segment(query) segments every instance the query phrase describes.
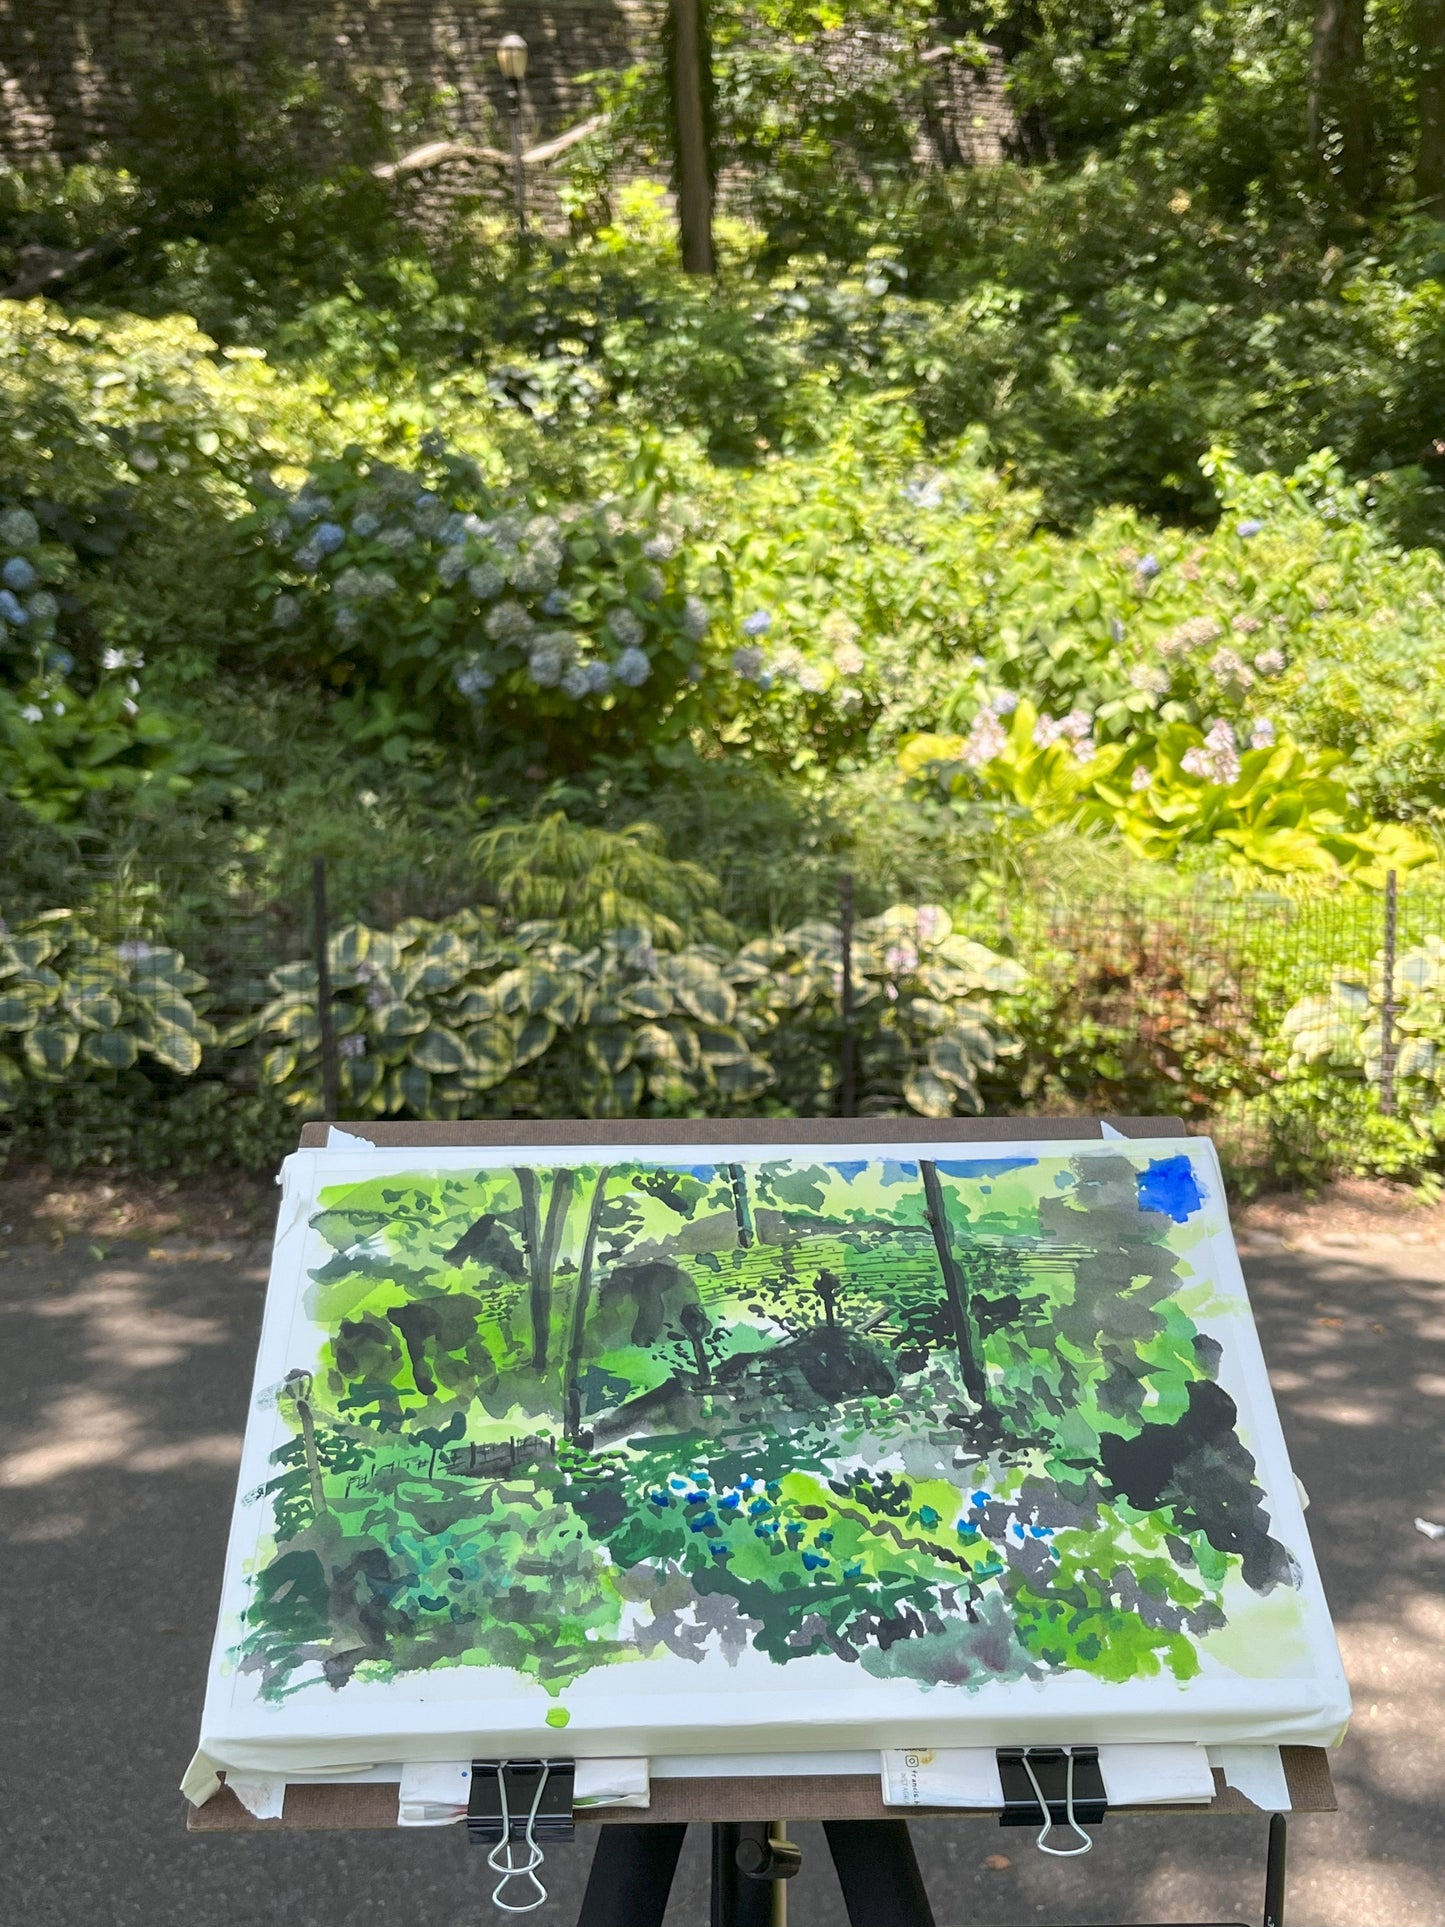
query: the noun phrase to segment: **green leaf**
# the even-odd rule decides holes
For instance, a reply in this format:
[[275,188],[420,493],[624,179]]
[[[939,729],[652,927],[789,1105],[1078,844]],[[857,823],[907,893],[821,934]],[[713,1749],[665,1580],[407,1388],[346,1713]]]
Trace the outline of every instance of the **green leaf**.
[[39,1026],[26,1034],[24,1041],[25,1061],[36,1074],[44,1078],[58,1078],[68,1069],[79,1047],[80,1033],[73,1025],[51,1022]]
[[453,1075],[470,1067],[471,1055],[460,1037],[443,1027],[434,1025],[418,1038],[411,1048],[410,1055],[412,1063],[435,1075]]
[[152,1026],[148,1047],[151,1054],[165,1067],[181,1075],[191,1075],[198,1069],[202,1060],[202,1044],[195,1032],[177,1025],[159,1023]]
[[138,1058],[138,1041],[132,1032],[116,1029],[91,1032],[85,1036],[80,1053],[84,1060],[99,1068],[116,1071],[130,1069]]
[[293,1044],[286,1044],[266,1052],[261,1059],[260,1075],[263,1082],[275,1086],[285,1085],[295,1076],[300,1060],[300,1050]]
[[644,980],[626,987],[617,1000],[622,1010],[644,1017],[666,1017],[674,1009],[674,998],[671,990],[659,983]]
[[520,1066],[530,1062],[541,1056],[551,1045],[557,1033],[557,1026],[543,1016],[534,1016],[523,1025],[515,1047],[515,1064]]
[[380,1040],[389,1041],[418,1035],[425,1031],[431,1020],[427,1011],[422,1007],[402,1002],[395,1002],[383,1006],[374,1013],[372,1023],[373,1032]]
[[953,1087],[930,1068],[915,1070],[906,1080],[903,1089],[904,1098],[914,1112],[929,1118],[946,1118],[954,1115],[955,1093]]
[[64,999],[66,1007],[72,1016],[84,1027],[101,1030],[114,1030],[122,1021],[123,1009],[121,998],[111,990],[98,986],[70,990]]
[[10,984],[0,991],[0,1030],[22,1031],[33,1029],[51,1002],[50,996],[32,983]]
[[716,965],[693,952],[659,959],[658,978],[673,990],[678,1004],[691,1015],[706,1023],[725,1025],[732,1023],[737,1007],[736,993]]

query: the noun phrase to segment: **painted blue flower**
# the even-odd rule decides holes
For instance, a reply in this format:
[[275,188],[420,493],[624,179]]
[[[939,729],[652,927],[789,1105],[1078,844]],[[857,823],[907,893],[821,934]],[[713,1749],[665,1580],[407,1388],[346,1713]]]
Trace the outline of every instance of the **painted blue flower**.
[[15,626],[21,626],[29,621],[28,613],[16,596],[9,588],[0,589],[0,618]]
[[1147,581],[1157,577],[1161,571],[1161,566],[1156,557],[1151,553],[1146,555],[1138,562],[1136,572],[1143,579]]
[[769,611],[760,609],[748,615],[742,623],[743,632],[750,636],[758,636],[766,633],[771,629],[773,617]]
[[751,1503],[748,1509],[750,1516],[757,1517],[768,1513],[772,1508],[770,1502],[765,1499],[757,1499]]
[[827,1567],[831,1563],[825,1556],[811,1552],[804,1551],[802,1555],[802,1562],[805,1570],[814,1571]]
[[940,1514],[930,1506],[924,1505],[919,1508],[918,1517],[924,1528],[931,1530],[940,1523]]
[[687,1495],[685,1503],[690,1506],[707,1503],[709,1495],[705,1492],[695,1490]]
[[717,1523],[715,1515],[709,1510],[694,1518],[689,1522],[691,1531],[695,1533],[703,1531]]
[[715,1543],[711,1549],[714,1560],[719,1561],[725,1561],[731,1557],[732,1549],[725,1543]]
[[833,1530],[820,1530],[815,1536],[815,1543],[822,1545],[831,1544],[835,1536]]
[[991,1495],[986,1490],[978,1490],[972,1496],[971,1504],[974,1508],[981,1509],[987,1506]]
[[861,1561],[845,1568],[843,1575],[845,1579],[854,1579],[860,1576],[863,1570]]
[[680,1491],[686,1491],[687,1482],[683,1477],[674,1476],[669,1479],[669,1484],[673,1490]]
[[1249,518],[1240,521],[1237,525],[1237,533],[1241,538],[1248,539],[1260,533],[1264,525],[1262,521],[1253,518]]
[[346,532],[342,526],[334,522],[325,521],[320,523],[312,533],[311,541],[322,555],[331,554],[343,546],[346,540]]
[[39,579],[36,571],[28,559],[22,556],[12,556],[5,563],[0,575],[5,586],[12,590],[22,592],[33,588]]
[[741,1503],[740,1495],[736,1493],[729,1493],[722,1497],[720,1503],[723,1508],[730,1510],[737,1510]]

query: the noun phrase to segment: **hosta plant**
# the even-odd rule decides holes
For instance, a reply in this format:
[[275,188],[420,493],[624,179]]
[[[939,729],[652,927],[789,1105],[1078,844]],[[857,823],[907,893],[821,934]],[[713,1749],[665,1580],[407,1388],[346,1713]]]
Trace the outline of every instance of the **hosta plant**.
[[123,1072],[145,1059],[181,1077],[194,1074],[214,1033],[193,1000],[206,980],[188,968],[180,951],[134,939],[112,943],[95,935],[82,911],[53,910],[0,936],[0,1108],[13,1109],[27,1080],[58,1083],[85,1073]]
[[[407,1114],[442,1118],[490,1112],[609,1116],[737,1107],[767,1088],[772,1074],[738,1023],[738,998],[725,973],[726,954],[704,945],[661,955],[639,929],[617,929],[584,951],[566,941],[553,923],[534,921],[505,932],[484,912],[465,912],[443,924],[411,919],[389,933],[351,924],[331,937],[329,955],[343,1111],[358,1118]],[[303,961],[272,972],[273,1001],[230,1035],[235,1042],[259,1033],[266,1045],[261,1074],[298,1108],[314,1108],[320,1099],[321,1059],[316,967]]]
[[[1396,1100],[1401,1111],[1427,1124],[1436,1137],[1445,1135],[1445,941],[1432,934],[1396,958],[1391,981],[1391,1039]],[[1280,1033],[1290,1049],[1290,1071],[1311,1069],[1353,1073],[1377,1089],[1382,1081],[1385,1033],[1385,958],[1378,954],[1368,971],[1336,972],[1325,992],[1301,997],[1284,1016]]]
[[[855,927],[852,949],[857,1095],[860,1109],[874,1113],[908,1109],[930,1118],[981,1111],[980,1079],[1018,1047],[990,1000],[1020,992],[1027,979],[1022,966],[953,931],[950,915],[939,905],[899,905]],[[745,1020],[774,1066],[782,1099],[803,1115],[834,1107],[842,1053],[842,938],[838,924],[813,920],[775,938],[756,939],[738,954],[730,974],[744,995]]]

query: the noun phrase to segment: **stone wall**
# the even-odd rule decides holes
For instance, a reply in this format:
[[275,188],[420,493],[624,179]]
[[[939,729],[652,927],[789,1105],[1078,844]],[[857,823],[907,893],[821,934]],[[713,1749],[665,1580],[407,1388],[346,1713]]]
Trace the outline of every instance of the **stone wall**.
[[587,115],[591,99],[579,76],[596,68],[625,65],[658,31],[664,0],[548,0],[548,4],[496,4],[494,0],[17,0],[0,0],[0,157],[32,161],[50,155],[69,162],[90,159],[122,128],[147,72],[191,41],[246,70],[269,53],[320,64],[373,83],[392,104],[430,93],[441,98],[427,131],[495,141],[503,129],[505,91],[494,56],[502,33],[520,31],[530,43],[529,73],[524,89],[524,132],[528,138],[555,133]]

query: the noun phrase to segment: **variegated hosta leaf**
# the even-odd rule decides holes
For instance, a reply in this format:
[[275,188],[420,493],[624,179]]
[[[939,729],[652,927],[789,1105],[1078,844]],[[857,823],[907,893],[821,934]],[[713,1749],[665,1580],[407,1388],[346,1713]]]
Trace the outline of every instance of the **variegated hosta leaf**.
[[915,1113],[932,1118],[946,1118],[954,1114],[957,1095],[956,1088],[932,1069],[925,1067],[911,1073],[905,1081],[903,1091],[904,1099]]
[[371,954],[374,934],[366,925],[355,923],[342,928],[330,936],[327,945],[327,958],[330,971],[334,974],[353,973]]
[[410,1051],[411,1062],[434,1075],[454,1075],[470,1067],[470,1056],[460,1036],[438,1025],[434,1025],[417,1038]]
[[596,1070],[581,1080],[579,1090],[583,1114],[592,1117],[620,1117],[634,1114],[643,1096],[644,1082],[640,1068],[633,1063],[614,1076],[606,1071]]
[[1437,1053],[1435,1044],[1431,1040],[1415,1037],[1405,1039],[1398,1052],[1396,1063],[1396,1075],[1401,1078],[1429,1078],[1434,1071]]
[[428,1116],[432,1093],[432,1079],[423,1067],[407,1063],[388,1077],[388,1096],[392,1100],[389,1107],[396,1110],[407,1109],[419,1117]]
[[985,1031],[974,1033],[953,1033],[933,1041],[928,1052],[928,1066],[957,1089],[973,1095],[976,1091],[976,1076],[979,1069],[991,1067],[994,1061],[992,1043]]
[[462,940],[450,931],[443,930],[437,932],[418,948],[407,953],[404,980],[407,998],[422,998],[451,989],[465,979],[473,966],[472,952]]
[[494,1017],[499,1009],[494,991],[490,986],[474,986],[463,989],[447,1004],[453,1021],[459,1024],[483,1022]]
[[260,1074],[263,1082],[273,1085],[285,1085],[295,1076],[300,1060],[300,1051],[294,1043],[287,1043],[270,1050],[262,1056]]
[[704,1058],[713,1069],[748,1061],[752,1054],[746,1041],[736,1029],[726,1027],[700,1026],[696,1034],[698,1046]]
[[80,1040],[80,1032],[75,1026],[60,1022],[47,1022],[26,1033],[23,1046],[25,1062],[40,1078],[58,1078],[68,1069],[76,1054]]
[[674,998],[671,990],[661,982],[643,979],[627,985],[618,999],[621,1008],[628,1013],[643,1017],[658,1018],[668,1016],[674,1008]]
[[188,967],[181,953],[164,947],[150,949],[133,964],[131,974],[133,984],[140,994],[149,994],[156,989],[186,996],[206,988],[207,979]]
[[139,1054],[138,1040],[132,1032],[126,1030],[110,1029],[86,1033],[80,1053],[85,1061],[101,1069],[120,1071],[131,1068],[136,1062]]
[[293,996],[300,995],[314,998],[318,982],[315,964],[304,959],[278,968],[270,972],[267,981],[273,989],[283,996]]
[[584,1041],[587,1055],[597,1068],[614,1075],[620,1072],[633,1060],[635,1044],[634,1033],[624,1026],[588,1029]]
[[505,1079],[517,1065],[516,1042],[512,1027],[499,1020],[478,1025],[463,1034],[469,1060],[465,1074],[470,1089],[487,1089]]
[[762,1057],[750,1054],[728,1061],[714,1063],[715,1081],[720,1094],[736,1099],[746,1099],[757,1095],[774,1082],[774,1073],[770,1064]]
[[701,1068],[702,1058],[696,1034],[691,1028],[679,1020],[674,1019],[667,1024],[666,1028],[672,1039],[680,1067],[686,1073],[692,1073]]
[[569,1029],[577,1025],[582,1019],[585,1007],[587,986],[584,979],[574,974],[569,974],[561,978],[561,988],[548,1000],[544,1013],[562,1029]]
[[790,950],[802,958],[817,962],[837,963],[841,955],[841,936],[838,926],[821,920],[811,920],[799,925],[787,932],[782,940]]
[[731,1024],[736,1013],[737,1003],[736,993],[716,965],[692,953],[682,953],[676,956],[659,959],[658,979],[673,991],[678,1006],[701,1021],[716,1024]]
[[557,1027],[546,1017],[538,1015],[528,1019],[522,1027],[515,1044],[515,1061],[518,1066],[531,1062],[545,1053],[556,1037]]
[[24,1094],[25,1074],[20,1065],[7,1055],[0,1055],[0,1113],[14,1108]]
[[63,941],[63,936],[47,934],[15,935],[8,940],[7,949],[23,969],[33,972],[37,970],[56,954]]
[[21,1031],[32,1029],[53,1003],[53,994],[29,978],[18,980],[12,979],[0,987],[0,1030]]
[[643,1061],[658,1067],[659,1071],[682,1069],[682,1056],[672,1032],[663,1025],[648,1023],[637,1027],[633,1034],[633,1047],[635,1056]]
[[152,1024],[147,1046],[151,1054],[165,1067],[181,1075],[191,1075],[199,1068],[202,1057],[202,1042],[195,1030],[157,1020]]
[[431,1019],[423,1005],[403,1002],[394,1002],[381,1007],[372,1015],[372,1029],[378,1038],[387,1042],[422,1034],[427,1028]]
[[561,975],[550,971],[543,966],[529,963],[506,971],[492,983],[491,988],[500,1009],[510,1014],[534,1015],[544,1009],[562,989]]
[[100,1030],[113,1030],[121,1023],[123,1012],[122,999],[112,990],[97,984],[76,989],[72,986],[64,999],[65,1007],[82,1027]]
[[787,945],[778,939],[762,938],[753,941],[744,946],[733,960],[729,974],[735,984],[746,985],[760,982],[772,976],[788,954]]

